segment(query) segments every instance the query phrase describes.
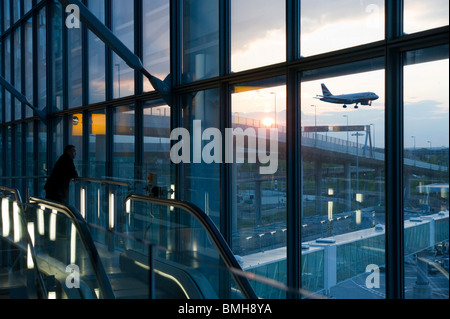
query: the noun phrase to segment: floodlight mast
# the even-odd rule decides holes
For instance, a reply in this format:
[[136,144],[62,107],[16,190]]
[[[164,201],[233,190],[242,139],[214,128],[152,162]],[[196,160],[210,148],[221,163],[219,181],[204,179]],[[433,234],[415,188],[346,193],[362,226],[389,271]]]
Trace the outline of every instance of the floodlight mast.
[[112,31],[105,26],[87,7],[78,0],[58,0],[63,6],[76,5],[79,11],[79,18],[74,14],[82,23],[111,49],[127,63],[127,65],[134,69],[139,71],[147,77],[157,92],[159,92],[166,103],[171,107],[171,90],[170,75],[163,81],[150,74],[144,67],[139,57],[132,52],[127,46],[114,35]]
[[35,115],[37,115],[47,126],[47,116],[45,112],[36,108],[29,102],[25,96],[21,93],[5,79],[1,76],[0,77],[0,84],[16,98],[22,103],[27,105],[28,106],[33,110]]

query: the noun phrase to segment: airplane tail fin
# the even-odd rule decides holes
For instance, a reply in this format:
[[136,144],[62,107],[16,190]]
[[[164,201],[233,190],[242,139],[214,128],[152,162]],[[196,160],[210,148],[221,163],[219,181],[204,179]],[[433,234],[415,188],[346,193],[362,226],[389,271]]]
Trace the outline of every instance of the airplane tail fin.
[[325,97],[334,95],[328,90],[328,89],[325,85],[325,84],[322,83],[321,85],[324,98]]

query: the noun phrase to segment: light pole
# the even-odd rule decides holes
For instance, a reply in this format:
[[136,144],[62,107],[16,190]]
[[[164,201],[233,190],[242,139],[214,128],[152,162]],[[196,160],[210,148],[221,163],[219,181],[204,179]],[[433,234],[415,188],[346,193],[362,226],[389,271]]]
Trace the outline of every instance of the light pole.
[[373,150],[377,149],[376,148],[375,137],[376,134],[375,129],[375,125],[376,124],[372,123],[369,125],[373,126]]
[[432,143],[431,141],[427,141],[427,144],[428,142],[430,146],[429,150],[430,149],[429,159],[430,163],[430,169],[431,171],[432,163],[432,153],[431,155],[432,151]]
[[[357,132],[353,134],[352,135],[352,136],[356,136],[356,175],[356,193],[360,195],[359,190],[359,136],[363,136],[364,134]],[[356,203],[358,203],[357,205],[359,208],[359,202]]]
[[119,97],[118,95],[119,99],[121,97],[120,94],[121,96],[120,87],[121,83],[120,82],[120,64],[115,64],[116,67],[117,65],[118,71],[118,93]]
[[316,141],[317,138],[317,118],[316,109],[317,109],[316,105],[312,105],[310,106],[315,108],[315,128],[314,133],[315,131],[314,137]]
[[274,127],[277,128],[277,99],[276,92],[271,92],[269,93],[274,95],[274,99],[275,113],[275,119],[274,117],[275,122]]

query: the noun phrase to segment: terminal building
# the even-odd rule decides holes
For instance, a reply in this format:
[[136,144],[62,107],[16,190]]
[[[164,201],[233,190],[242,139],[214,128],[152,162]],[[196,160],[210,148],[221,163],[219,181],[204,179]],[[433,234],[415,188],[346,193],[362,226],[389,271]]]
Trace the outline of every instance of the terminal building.
[[[235,299],[449,299],[449,2],[442,0],[356,1],[246,0],[0,0],[0,297],[15,299]],[[47,199],[44,185],[67,144],[76,146],[74,164],[79,176],[70,184],[67,204]]]

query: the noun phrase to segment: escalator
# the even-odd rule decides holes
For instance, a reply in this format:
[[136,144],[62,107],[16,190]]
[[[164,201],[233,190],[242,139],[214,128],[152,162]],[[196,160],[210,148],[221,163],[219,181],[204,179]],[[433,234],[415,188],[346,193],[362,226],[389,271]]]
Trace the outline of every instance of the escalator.
[[[129,195],[123,205],[123,213],[111,218],[115,221],[106,228],[80,214],[75,208],[42,199],[31,197],[27,203],[22,203],[15,198],[2,198],[2,211],[0,248],[2,252],[0,267],[0,298],[44,298],[67,299],[203,299],[226,298],[257,298],[247,279],[236,274],[241,268],[214,224],[205,213],[192,204],[180,201],[136,195]],[[16,242],[15,238],[19,215],[21,233],[25,239]],[[26,268],[29,259],[35,267]]]
[[46,298],[47,294],[44,279],[38,268],[31,239],[27,230],[19,193],[17,190],[0,186],[0,199],[1,203],[0,212],[1,216],[0,221],[0,299],[27,299]]

